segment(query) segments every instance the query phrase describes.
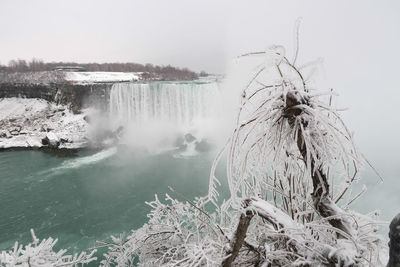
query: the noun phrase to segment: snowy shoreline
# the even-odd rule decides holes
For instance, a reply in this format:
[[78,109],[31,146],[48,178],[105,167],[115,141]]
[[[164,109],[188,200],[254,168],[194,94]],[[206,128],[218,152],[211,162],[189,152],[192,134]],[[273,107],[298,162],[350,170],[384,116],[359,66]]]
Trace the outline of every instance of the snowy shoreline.
[[2,98],[0,101],[0,151],[16,149],[45,149],[62,149],[66,150],[87,148],[89,143],[87,134],[89,125],[84,119],[88,112],[86,109],[80,114],[73,114],[65,105],[60,105],[41,99],[9,98]]

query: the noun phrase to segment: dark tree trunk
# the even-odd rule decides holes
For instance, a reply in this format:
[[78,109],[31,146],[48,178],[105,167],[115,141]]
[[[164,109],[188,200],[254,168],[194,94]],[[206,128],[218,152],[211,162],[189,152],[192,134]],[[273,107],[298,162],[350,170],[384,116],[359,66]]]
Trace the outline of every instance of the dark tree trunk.
[[389,244],[390,249],[389,252],[389,261],[387,265],[387,267],[400,267],[400,214],[398,214],[392,221],[390,225],[390,229],[389,236],[390,239]]
[[242,213],[239,220],[237,227],[234,233],[231,241],[229,244],[230,246],[225,253],[227,255],[226,257],[222,262],[221,266],[224,267],[230,267],[238,255],[239,251],[243,244],[246,236],[247,230],[250,224],[251,220],[253,216],[253,212],[249,210],[245,213]]
[[[308,164],[311,164],[311,176],[313,184],[313,191],[312,196],[314,207],[323,218],[339,215],[337,210],[340,210],[332,200],[329,195],[329,185],[327,177],[320,166],[315,166],[315,162],[312,158]],[[290,126],[294,127],[294,124],[297,116],[298,116],[303,112],[301,108],[297,107],[298,105],[305,104],[307,105],[307,100],[299,98],[293,93],[289,92],[286,96],[286,102],[285,115],[289,122]],[[328,220],[331,225],[351,236],[351,226],[342,219],[337,219],[333,218]],[[307,147],[300,128],[297,133],[297,146],[305,162],[307,158]],[[305,130],[307,127],[307,122],[302,122]],[[338,234],[340,238],[344,235]]]

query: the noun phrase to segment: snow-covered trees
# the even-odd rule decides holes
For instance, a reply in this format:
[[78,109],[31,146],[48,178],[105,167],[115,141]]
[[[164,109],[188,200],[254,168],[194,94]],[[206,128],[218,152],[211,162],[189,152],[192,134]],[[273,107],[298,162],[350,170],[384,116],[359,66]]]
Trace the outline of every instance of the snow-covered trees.
[[65,255],[66,250],[61,250],[56,252],[52,249],[57,242],[57,239],[48,238],[41,241],[36,237],[34,231],[31,229],[31,233],[33,241],[25,246],[20,245],[16,242],[13,249],[9,251],[2,251],[0,254],[0,266],[14,267],[15,266],[28,267],[41,266],[45,267],[50,266],[54,267],[59,266],[71,267],[86,264],[97,259],[93,256],[96,251],[94,250],[89,253],[81,252],[80,254],[70,255]]
[[54,83],[63,83],[67,82],[65,79],[65,72],[49,71],[44,71],[42,72],[18,72],[12,73],[4,72],[0,72],[0,83],[13,84],[21,84],[19,83],[28,84],[43,84],[48,85]]
[[[0,65],[0,82],[10,82],[14,81],[19,82],[44,83],[43,80],[36,79],[41,76],[46,79],[49,79],[49,73],[58,68],[63,67],[72,68],[76,67],[79,72],[79,68],[91,72],[141,72],[145,80],[194,80],[205,73],[197,73],[185,68],[180,68],[169,65],[165,66],[161,66],[149,64],[127,63],[87,63],[65,62],[45,62],[42,60],[33,58],[30,62],[22,59],[12,60],[9,62],[8,66]],[[53,82],[63,82],[63,80],[59,80],[59,81],[52,79]],[[52,76],[59,75],[60,74],[55,74]]]
[[351,188],[352,184],[359,179],[359,171],[365,160],[355,146],[350,132],[340,117],[339,110],[332,106],[333,91],[320,92],[307,77],[315,64],[296,65],[297,49],[293,60],[289,61],[282,46],[274,46],[265,51],[247,54],[243,56],[264,56],[266,61],[257,70],[243,91],[236,127],[225,149],[227,156],[227,173],[230,197],[220,202],[218,191],[219,182],[214,173],[215,167],[223,153],[216,158],[210,177],[209,195],[191,202],[187,199],[183,202],[167,196],[167,205],[157,199],[149,204],[153,209],[149,215],[149,222],[125,238],[114,238],[112,243],[103,243],[111,248],[102,266],[131,266],[135,261],[141,266],[325,266],[383,266],[388,254],[385,241],[377,232],[376,213],[363,215],[349,209],[349,205],[366,190],[353,194]]

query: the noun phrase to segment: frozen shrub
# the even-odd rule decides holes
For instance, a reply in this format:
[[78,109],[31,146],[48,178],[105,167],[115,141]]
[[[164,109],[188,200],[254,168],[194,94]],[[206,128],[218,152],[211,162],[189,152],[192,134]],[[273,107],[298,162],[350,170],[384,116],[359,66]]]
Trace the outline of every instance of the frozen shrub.
[[40,241],[35,235],[34,231],[31,229],[31,233],[33,241],[25,246],[20,245],[16,242],[13,249],[9,251],[2,251],[0,254],[0,266],[9,267],[19,266],[24,267],[43,266],[50,266],[54,267],[63,266],[69,267],[81,265],[88,263],[97,259],[93,256],[96,251],[94,250],[89,253],[81,252],[80,254],[70,255],[65,255],[66,250],[61,250],[57,252],[53,251],[54,246],[57,242],[57,239],[48,238]]
[[287,60],[284,47],[274,46],[264,51],[247,54],[243,56],[265,56],[265,61],[257,70],[241,93],[241,103],[234,130],[225,149],[227,157],[227,173],[230,198],[221,202],[218,192],[219,182],[214,172],[220,158],[224,155],[222,150],[215,161],[210,175],[209,194],[192,202],[186,199],[182,202],[167,196],[165,204],[157,199],[149,204],[152,208],[148,223],[126,237],[113,238],[113,242],[102,244],[109,247],[103,266],[211,266],[383,266],[387,256],[387,246],[385,241],[378,233],[377,212],[363,215],[349,209],[349,205],[359,197],[365,190],[355,194],[350,190],[353,183],[359,179],[359,171],[363,164],[368,163],[358,151],[352,139],[352,135],[341,119],[339,110],[332,106],[333,91],[322,92],[307,78],[315,64],[311,63],[299,67],[296,62],[297,48],[293,60]]

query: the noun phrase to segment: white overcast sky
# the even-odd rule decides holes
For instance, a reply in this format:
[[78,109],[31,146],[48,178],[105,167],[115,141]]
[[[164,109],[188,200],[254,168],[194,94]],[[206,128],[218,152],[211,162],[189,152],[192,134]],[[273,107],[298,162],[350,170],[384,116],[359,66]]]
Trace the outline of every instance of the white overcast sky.
[[301,41],[303,55],[310,57],[324,56],[325,60],[362,61],[393,55],[399,45],[400,1],[217,1],[163,0],[156,1],[112,0],[0,0],[0,62],[6,64],[9,60],[17,58],[30,59],[34,57],[49,61],[108,62],[125,62],[129,61],[142,63],[167,64],[218,73],[223,73],[230,58],[242,52],[264,48],[273,43],[282,44],[291,49],[293,36],[293,26],[297,17],[302,16]]
[[[298,16],[303,18],[300,33],[300,62],[323,57],[327,82],[341,94],[339,104],[352,108],[344,115],[351,128],[356,131],[356,139],[361,149],[389,181],[383,191],[387,191],[390,205],[399,205],[400,151],[399,87],[400,67],[400,1],[392,0],[329,1],[325,0],[305,1],[232,1],[148,0],[139,1],[129,0],[0,0],[0,63],[7,64],[9,60],[19,58],[25,59],[38,58],[47,61],[104,62],[134,62],[176,66],[216,73],[225,73],[233,57],[245,52],[264,49],[271,44],[283,44],[290,53],[293,47],[293,27]],[[378,201],[370,204],[379,205]]]

